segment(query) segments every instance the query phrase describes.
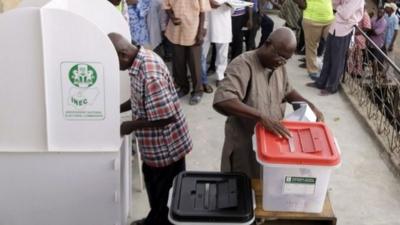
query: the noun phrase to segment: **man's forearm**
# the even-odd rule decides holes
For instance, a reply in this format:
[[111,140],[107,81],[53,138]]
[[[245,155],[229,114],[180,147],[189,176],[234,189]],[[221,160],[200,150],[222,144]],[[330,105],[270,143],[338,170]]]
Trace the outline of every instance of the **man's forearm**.
[[120,105],[120,111],[121,113],[131,110],[131,104],[130,100],[129,100],[125,102]]
[[128,121],[124,122],[123,123],[121,126],[121,135],[126,135],[132,133],[134,130],[148,128],[159,128],[164,127],[171,123],[176,122],[176,118],[175,117],[171,117],[169,118],[155,121],[141,120]]
[[204,12],[200,12],[199,17],[199,25],[197,34],[199,35],[203,35],[204,28],[205,14]]
[[214,108],[223,113],[229,116],[233,116],[245,118],[255,120],[253,121],[258,121],[260,120],[262,115],[261,114],[258,110],[243,103],[237,99],[234,99],[225,101],[221,102],[214,105]]
[[174,18],[174,14],[172,10],[173,9],[167,9],[169,10],[165,10],[169,18],[172,18],[170,19]]

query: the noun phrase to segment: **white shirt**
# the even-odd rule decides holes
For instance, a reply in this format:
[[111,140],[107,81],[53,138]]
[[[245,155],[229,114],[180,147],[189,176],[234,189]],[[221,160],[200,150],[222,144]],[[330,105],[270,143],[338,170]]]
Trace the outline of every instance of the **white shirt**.
[[232,39],[232,34],[231,13],[231,9],[228,5],[224,4],[227,0],[214,0],[217,2],[222,5],[221,6],[206,13],[206,23],[205,27],[207,27],[207,34],[205,39],[213,43],[230,43]]

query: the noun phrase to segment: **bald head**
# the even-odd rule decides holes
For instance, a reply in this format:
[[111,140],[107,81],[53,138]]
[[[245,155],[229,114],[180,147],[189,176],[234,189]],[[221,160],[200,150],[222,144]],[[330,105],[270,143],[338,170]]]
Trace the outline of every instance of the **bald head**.
[[121,70],[125,70],[129,68],[131,66],[134,59],[138,51],[139,50],[126,39],[121,35],[117,33],[110,33],[108,35],[118,54],[119,61],[120,67]]
[[129,41],[128,41],[121,35],[117,33],[109,33],[108,36],[113,44],[118,53],[120,51],[121,51],[127,48],[131,45]]
[[287,60],[291,58],[295,51],[297,46],[296,38],[292,30],[288,28],[284,27],[278,29],[271,33],[267,40],[265,42],[257,51],[258,56],[261,63],[265,68],[275,69],[285,64]]
[[286,27],[281,27],[283,28],[279,28],[271,33],[267,41],[269,41],[278,49],[287,49],[285,50],[295,49],[297,45],[296,37],[293,31],[290,29]]

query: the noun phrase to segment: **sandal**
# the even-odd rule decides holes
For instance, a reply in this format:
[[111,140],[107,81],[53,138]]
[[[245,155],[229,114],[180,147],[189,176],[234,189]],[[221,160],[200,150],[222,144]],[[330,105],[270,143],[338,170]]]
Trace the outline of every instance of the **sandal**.
[[202,92],[199,92],[192,94],[189,102],[190,105],[198,105],[196,104],[200,103],[202,96],[203,93]]
[[211,85],[207,84],[203,84],[203,89],[205,93],[212,93],[213,91],[213,89]]

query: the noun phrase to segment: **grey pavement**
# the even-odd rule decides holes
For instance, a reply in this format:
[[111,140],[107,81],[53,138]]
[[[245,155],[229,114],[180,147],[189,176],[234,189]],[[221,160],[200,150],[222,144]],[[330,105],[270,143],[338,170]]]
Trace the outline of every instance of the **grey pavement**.
[[[338,219],[338,225],[400,225],[400,182],[390,171],[380,156],[381,148],[376,142],[369,129],[364,123],[345,96],[341,93],[324,97],[318,96],[318,90],[306,87],[305,83],[310,82],[305,70],[298,67],[299,56],[294,56],[288,63],[287,68],[291,83],[302,95],[310,100],[323,111],[327,123],[339,143],[342,153],[342,163],[340,167],[333,171],[330,182],[330,196],[334,211]],[[190,132],[194,143],[194,149],[187,157],[187,170],[219,171],[221,152],[224,139],[224,128],[225,118],[212,109],[213,94],[205,94],[201,103],[196,106],[188,106],[188,97],[181,100],[186,117],[189,123]],[[133,181],[134,185],[133,196],[133,220],[145,217],[148,211],[148,206],[146,192],[138,192],[138,165],[133,165]],[[283,21],[273,16],[277,28]],[[214,84],[215,79],[212,75],[210,82]]]

